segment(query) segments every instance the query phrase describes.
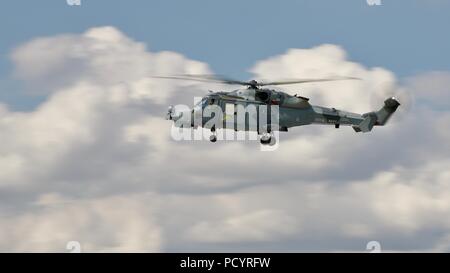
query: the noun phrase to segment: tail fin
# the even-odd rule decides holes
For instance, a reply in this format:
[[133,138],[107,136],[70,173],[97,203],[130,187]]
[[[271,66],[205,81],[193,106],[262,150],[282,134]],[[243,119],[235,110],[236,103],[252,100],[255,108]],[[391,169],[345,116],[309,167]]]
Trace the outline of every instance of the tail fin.
[[384,106],[378,111],[374,112],[370,112],[362,115],[364,119],[360,124],[353,126],[353,129],[357,132],[368,132],[372,130],[373,126],[377,125],[381,126],[385,125],[394,112],[395,112],[400,104],[396,98],[392,97],[384,100]]
[[400,104],[395,97],[392,97],[385,100],[384,105],[380,110],[376,112],[377,117],[377,121],[376,125],[381,125],[381,126],[385,125],[391,116],[397,109]]

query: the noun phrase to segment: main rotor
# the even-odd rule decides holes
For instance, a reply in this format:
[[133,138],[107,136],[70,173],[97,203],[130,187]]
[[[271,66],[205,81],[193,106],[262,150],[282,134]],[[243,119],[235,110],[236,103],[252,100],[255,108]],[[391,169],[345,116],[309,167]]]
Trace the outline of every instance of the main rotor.
[[329,78],[309,79],[294,79],[281,81],[263,82],[259,82],[255,80],[245,81],[236,80],[217,75],[191,74],[184,74],[186,75],[166,76],[153,76],[153,78],[171,79],[182,80],[196,81],[203,82],[212,82],[231,85],[239,85],[246,86],[252,89],[259,89],[259,87],[274,85],[285,85],[306,83],[317,82],[337,81],[342,80],[356,80],[360,78],[352,77],[333,77]]

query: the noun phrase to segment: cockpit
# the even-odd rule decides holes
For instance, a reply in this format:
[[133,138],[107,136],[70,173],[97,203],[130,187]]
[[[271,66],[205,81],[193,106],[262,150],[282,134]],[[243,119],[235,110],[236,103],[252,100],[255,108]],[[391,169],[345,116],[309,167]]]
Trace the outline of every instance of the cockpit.
[[203,108],[206,107],[206,106],[208,102],[208,101],[207,97],[204,97],[203,99],[196,104],[195,105],[194,107],[199,107]]
[[197,103],[194,107],[204,109],[206,106],[211,105],[217,104],[217,99],[213,97],[209,96],[202,98],[202,100]]

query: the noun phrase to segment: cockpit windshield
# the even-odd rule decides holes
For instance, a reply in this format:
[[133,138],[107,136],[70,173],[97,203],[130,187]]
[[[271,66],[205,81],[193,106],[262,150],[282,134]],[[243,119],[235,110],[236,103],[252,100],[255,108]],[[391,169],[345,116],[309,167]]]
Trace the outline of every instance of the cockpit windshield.
[[204,108],[207,104],[207,100],[208,102],[207,98],[202,98],[202,100],[198,102],[195,106],[195,107],[199,107]]

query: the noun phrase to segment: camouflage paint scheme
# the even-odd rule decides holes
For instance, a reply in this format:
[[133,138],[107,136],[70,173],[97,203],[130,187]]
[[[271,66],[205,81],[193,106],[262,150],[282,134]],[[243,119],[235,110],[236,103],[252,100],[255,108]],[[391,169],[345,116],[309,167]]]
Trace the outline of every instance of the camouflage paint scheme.
[[[374,126],[383,126],[397,109],[400,104],[394,97],[389,98],[385,100],[384,104],[380,110],[363,114],[354,113],[326,107],[310,105],[308,98],[295,95],[293,96],[283,92],[270,89],[265,89],[250,87],[246,89],[240,89],[229,92],[214,92],[206,96],[192,109],[191,113],[186,113],[187,115],[191,114],[191,119],[193,122],[195,116],[202,116],[203,110],[209,105],[215,105],[219,106],[224,114],[224,128],[226,118],[225,116],[227,104],[231,104],[236,106],[240,105],[245,107],[252,106],[260,107],[262,105],[268,106],[275,105],[279,105],[279,131],[288,131],[288,128],[305,125],[314,124],[318,124],[333,125],[337,128],[342,125],[346,125],[351,126],[357,132],[370,132]],[[173,115],[173,111],[169,109],[168,118],[175,121],[181,117]],[[208,127],[207,121],[211,119],[203,117],[202,126],[209,129],[216,129]],[[253,130],[249,126],[247,117],[245,126],[245,130]],[[258,133],[263,133],[257,121],[258,126]],[[235,131],[239,127],[235,124]],[[235,117],[234,122],[238,120]]]

